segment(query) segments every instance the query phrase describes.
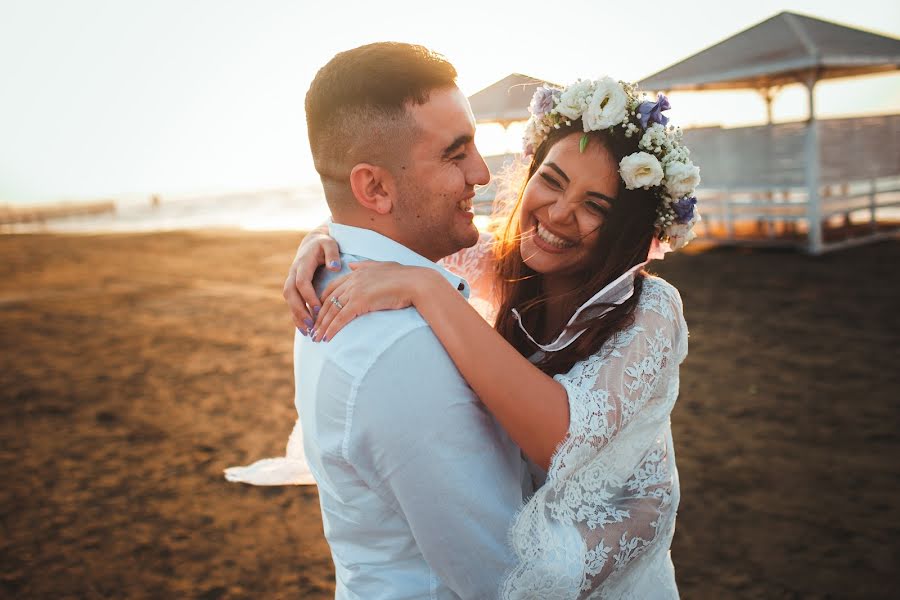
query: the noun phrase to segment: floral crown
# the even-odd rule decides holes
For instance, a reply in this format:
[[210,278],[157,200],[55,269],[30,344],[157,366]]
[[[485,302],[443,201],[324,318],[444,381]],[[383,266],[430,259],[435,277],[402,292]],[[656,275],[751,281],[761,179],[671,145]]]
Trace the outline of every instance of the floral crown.
[[542,85],[536,90],[529,107],[530,116],[524,135],[524,154],[532,156],[553,130],[572,125],[573,121],[581,118],[585,135],[581,137],[580,150],[584,152],[590,131],[603,131],[637,140],[637,151],[624,157],[619,164],[619,172],[627,189],[642,188],[652,190],[659,200],[655,225],[659,240],[674,250],[684,247],[695,235],[692,228],[701,219],[696,207],[695,187],[700,183],[699,169],[689,159],[690,151],[682,142],[682,129],[667,125],[669,119],[661,113],[671,107],[664,94],[659,94],[656,102],[646,100],[646,92],[639,95],[636,84],[620,82],[606,76],[596,80],[580,80],[562,89]]

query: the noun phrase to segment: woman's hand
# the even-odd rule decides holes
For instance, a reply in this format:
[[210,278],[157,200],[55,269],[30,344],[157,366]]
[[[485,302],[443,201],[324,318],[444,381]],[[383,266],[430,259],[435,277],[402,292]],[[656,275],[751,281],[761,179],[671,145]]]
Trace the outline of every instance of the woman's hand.
[[[380,310],[393,310],[413,306],[435,276],[444,280],[433,268],[405,266],[392,262],[381,262],[367,261],[348,264],[354,272],[331,282],[322,294],[322,309],[318,314],[313,333],[313,341],[329,341],[346,325],[355,318],[364,314]],[[340,306],[333,299],[337,300]]]
[[326,265],[329,270],[338,271],[341,265],[339,248],[334,239],[329,236],[327,224],[323,224],[306,235],[299,246],[283,287],[283,296],[289,307],[296,327],[303,335],[307,335],[313,327],[315,318],[320,309],[320,303],[312,284],[313,277],[318,267]]

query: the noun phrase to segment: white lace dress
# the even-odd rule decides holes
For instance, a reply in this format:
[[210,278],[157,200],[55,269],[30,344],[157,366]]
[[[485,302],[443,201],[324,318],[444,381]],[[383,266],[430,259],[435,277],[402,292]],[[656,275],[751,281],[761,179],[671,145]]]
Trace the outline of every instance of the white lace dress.
[[[569,434],[554,454],[545,482],[526,503],[511,527],[510,540],[520,561],[501,586],[502,599],[558,599],[603,598],[666,599],[679,598],[669,552],[679,499],[679,487],[670,427],[670,415],[679,390],[679,365],[687,354],[687,331],[678,290],[660,278],[648,277],[644,283],[633,325],[608,341],[598,353],[574,365],[569,372],[555,377],[566,389],[570,407]],[[482,239],[480,244],[445,260],[445,266],[470,280],[474,294],[482,293],[481,301],[492,305],[489,270],[490,239]]]

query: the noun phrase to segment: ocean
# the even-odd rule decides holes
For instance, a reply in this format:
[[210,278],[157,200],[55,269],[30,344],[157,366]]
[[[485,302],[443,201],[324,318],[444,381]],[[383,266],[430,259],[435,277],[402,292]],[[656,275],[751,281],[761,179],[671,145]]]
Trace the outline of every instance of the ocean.
[[290,230],[308,230],[323,222],[330,214],[320,187],[311,185],[289,189],[217,194],[138,196],[114,199],[115,210],[101,214],[52,218],[41,221],[0,225],[0,232],[12,233],[51,232],[85,233],[120,232],[142,232],[195,229]]

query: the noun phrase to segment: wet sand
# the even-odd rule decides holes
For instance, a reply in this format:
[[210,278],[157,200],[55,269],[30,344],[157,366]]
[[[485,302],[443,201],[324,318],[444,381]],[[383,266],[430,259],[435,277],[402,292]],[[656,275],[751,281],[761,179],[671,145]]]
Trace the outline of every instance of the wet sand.
[[[289,233],[196,232],[137,235],[0,235],[0,388],[2,423],[0,510],[0,596],[23,598],[331,598],[334,571],[323,535],[314,487],[258,488],[225,482],[221,469],[282,452],[294,419],[291,357],[293,327],[280,295],[284,274],[300,235]],[[683,366],[681,395],[672,418],[683,497],[672,555],[683,598],[889,598],[898,585],[900,418],[900,284],[891,267],[900,263],[900,242],[894,241],[815,258],[789,251],[720,249],[669,258],[653,269],[681,289],[691,333],[691,353]]]

